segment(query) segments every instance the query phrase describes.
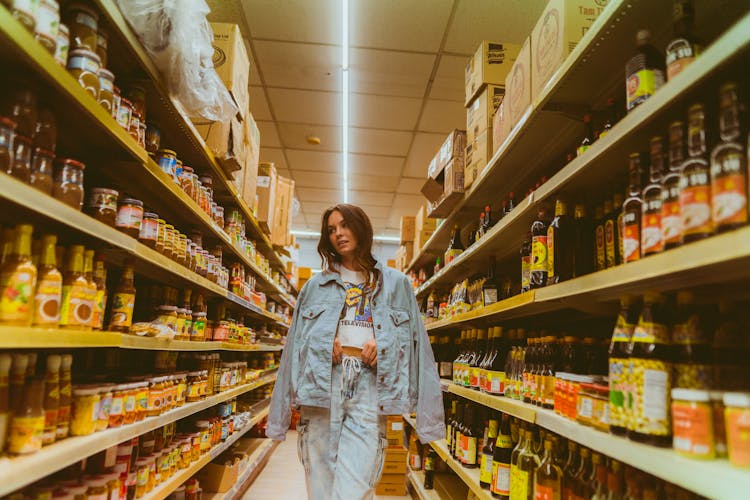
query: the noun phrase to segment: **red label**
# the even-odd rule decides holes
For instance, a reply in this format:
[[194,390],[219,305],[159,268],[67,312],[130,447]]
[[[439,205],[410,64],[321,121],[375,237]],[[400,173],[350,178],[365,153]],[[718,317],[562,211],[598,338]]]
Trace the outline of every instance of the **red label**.
[[680,194],[680,209],[682,221],[683,235],[707,233],[712,232],[711,207],[711,189],[709,185],[696,185],[683,188]]
[[534,496],[535,500],[554,500],[555,496],[554,491],[552,487],[544,486],[535,483],[534,490]]
[[678,201],[665,201],[662,206],[661,217],[661,230],[664,245],[671,244],[679,244],[682,232],[682,221],[680,213],[680,205]]
[[653,213],[645,213],[642,218],[641,237],[641,248],[643,255],[647,255],[663,251],[664,247],[661,224],[662,216],[661,211]]
[[633,262],[640,259],[640,245],[639,228],[637,223],[633,224],[625,224],[623,231],[623,238],[624,258],[625,262]]
[[744,224],[747,220],[747,208],[746,177],[742,174],[734,174],[714,179],[712,182],[712,215],[714,224],[720,226],[738,224]]

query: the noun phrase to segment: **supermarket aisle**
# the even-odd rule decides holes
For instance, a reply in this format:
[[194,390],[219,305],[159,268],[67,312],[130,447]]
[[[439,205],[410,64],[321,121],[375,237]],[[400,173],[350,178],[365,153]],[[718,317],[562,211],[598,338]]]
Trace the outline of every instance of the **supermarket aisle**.
[[[307,498],[305,486],[304,471],[297,457],[297,431],[289,431],[287,439],[276,448],[264,469],[244,495],[243,500],[302,500]],[[377,496],[377,500],[403,500],[411,497]]]

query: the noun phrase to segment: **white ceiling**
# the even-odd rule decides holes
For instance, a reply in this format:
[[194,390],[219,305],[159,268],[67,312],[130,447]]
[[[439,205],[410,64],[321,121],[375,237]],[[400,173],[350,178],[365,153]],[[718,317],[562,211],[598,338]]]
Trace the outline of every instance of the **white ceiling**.
[[[547,0],[350,0],[350,114],[349,201],[362,206],[371,218],[377,235],[397,235],[400,215],[414,214],[424,200],[419,193],[429,162],[450,130],[465,128],[464,91],[464,67],[481,40],[487,39],[521,44],[531,30]],[[251,58],[250,107],[261,132],[261,160],[274,162],[281,175],[295,179],[301,210],[294,220],[293,229],[320,230],[320,214],[329,206],[343,200],[341,176],[341,0],[207,0],[212,10],[208,20],[239,23]],[[320,146],[306,143],[308,134],[321,138]]]

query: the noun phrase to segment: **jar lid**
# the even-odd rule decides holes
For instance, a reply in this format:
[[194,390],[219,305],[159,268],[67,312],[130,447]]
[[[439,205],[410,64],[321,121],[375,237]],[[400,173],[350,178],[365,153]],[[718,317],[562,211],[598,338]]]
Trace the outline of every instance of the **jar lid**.
[[701,390],[681,388],[673,388],[671,392],[673,400],[685,401],[700,402],[709,402],[710,398],[709,391],[705,390]]
[[86,482],[89,487],[105,487],[108,481],[106,477],[102,476],[91,476],[85,479]]
[[[67,165],[79,168],[84,171],[85,165],[81,162],[77,160],[70,158],[57,158],[54,163],[58,164]],[[20,137],[16,137],[17,141]]]
[[14,128],[18,125],[15,121],[10,118],[2,116],[0,116],[0,124],[10,127]]
[[750,408],[750,393],[742,392],[725,392],[723,398],[724,403],[727,407]]
[[143,218],[146,219],[146,218],[150,219],[154,219],[158,220],[158,214],[157,214],[150,212],[146,212],[143,214]]
[[143,202],[139,200],[131,198],[124,198],[120,200],[119,200],[118,204],[125,205],[134,205],[139,207],[143,207]]
[[97,194],[103,194],[112,195],[116,197],[119,196],[119,192],[117,190],[106,188],[93,188],[92,187],[91,192]]
[[203,312],[198,312],[194,313],[194,316],[199,317],[206,317],[207,315],[207,313]]
[[193,171],[193,168],[189,166],[185,165],[183,165],[183,172],[190,173],[190,175]]
[[156,153],[160,155],[165,154],[171,155],[176,157],[176,153],[174,150],[168,149],[161,149]]
[[69,58],[78,56],[85,57],[95,60],[97,64],[101,65],[101,59],[96,52],[86,49],[79,49],[81,48],[70,51]]
[[719,391],[713,390],[708,392],[710,392],[710,397],[711,401],[717,401],[721,403],[723,403],[723,401],[724,391]]
[[115,77],[113,73],[109,70],[105,68],[101,68],[98,73],[98,76],[102,77],[102,76],[113,81],[114,81]]

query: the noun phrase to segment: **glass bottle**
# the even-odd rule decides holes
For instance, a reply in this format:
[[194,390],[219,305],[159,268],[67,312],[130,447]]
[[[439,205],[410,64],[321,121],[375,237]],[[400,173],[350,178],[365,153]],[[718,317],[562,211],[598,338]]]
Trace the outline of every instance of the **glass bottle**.
[[649,184],[643,189],[642,202],[641,233],[641,255],[645,256],[661,252],[664,248],[662,229],[662,206],[663,202],[662,183],[666,168],[666,159],[663,138],[657,135],[650,140],[650,149]]
[[541,376],[541,387],[539,390],[541,393],[541,407],[548,409],[554,409],[555,383],[554,356],[552,347],[555,337],[551,336],[547,336],[543,345],[543,362]]
[[480,470],[480,486],[485,489],[490,489],[492,483],[493,463],[495,444],[498,434],[498,420],[497,415],[492,415],[488,422],[487,433],[487,437],[481,451]]
[[27,137],[16,135],[14,139],[14,152],[12,161],[10,167],[6,173],[26,183],[30,183],[31,177],[32,140]]
[[568,205],[563,199],[557,199],[555,209],[555,217],[548,228],[547,235],[548,272],[547,285],[555,284],[573,278],[575,269],[575,229],[573,221],[568,214]]
[[595,249],[594,234],[594,230],[591,226],[586,214],[585,205],[579,203],[575,205],[573,230],[574,232],[574,277],[579,277],[591,273],[594,267],[594,253]]
[[46,361],[45,392],[44,403],[45,422],[42,440],[43,445],[48,445],[54,443],[56,439],[57,429],[57,421],[59,409],[60,387],[60,368],[62,360],[61,356],[56,354],[48,354]]
[[575,478],[575,476],[582,463],[579,451],[579,444],[571,440],[567,444],[567,448],[568,456],[562,469],[563,471],[563,484],[562,499],[566,500],[572,498]]
[[623,212],[623,234],[624,260],[626,263],[633,262],[641,258],[641,224],[643,199],[641,199],[642,157],[641,153],[631,153],[629,156],[629,179],[628,198],[625,202],[622,208]]
[[612,127],[616,124],[618,120],[618,116],[614,98],[610,97],[607,102],[607,108],[605,122],[603,123],[601,132],[599,134],[599,139],[603,138],[611,131]]
[[85,248],[81,245],[72,245],[68,252],[67,263],[63,277],[63,284],[60,314],[60,324],[62,328],[81,329],[90,329],[90,323],[93,312],[92,304],[88,301],[88,282],[84,275],[84,254]]
[[581,447],[580,452],[581,464],[574,476],[572,484],[572,494],[569,498],[572,500],[587,500],[590,498],[589,489],[589,480],[594,470],[593,463],[591,457],[591,451],[587,448]]
[[626,105],[629,112],[652,96],[664,84],[666,80],[664,59],[660,51],[650,44],[652,33],[648,30],[639,30],[636,37],[637,47],[637,53],[626,63]]
[[708,320],[709,315],[704,307],[698,306],[695,302],[695,296],[691,291],[681,290],[677,295],[677,307],[674,326],[672,330],[672,341],[674,352],[673,387],[703,390],[710,390],[714,388],[710,333],[711,329]]
[[54,165],[53,167],[54,157],[54,152],[37,147],[34,152],[29,179],[29,184],[47,195],[52,195],[53,189]]
[[668,44],[666,48],[666,71],[668,80],[672,80],[675,76],[681,72],[699,56],[702,51],[702,45],[694,35],[694,9],[693,0],[674,0],[672,14],[674,38]]
[[[512,492],[511,497],[516,498],[531,500],[534,499],[534,487],[536,471],[540,464],[539,458],[532,445],[522,451],[518,458],[517,482],[518,488],[518,496]],[[527,439],[531,442],[532,431],[527,431],[529,435]]]
[[476,342],[473,355],[470,364],[471,374],[469,384],[472,389],[478,390],[480,385],[480,363],[483,358],[484,350],[487,346],[487,329],[482,328],[477,330]]
[[527,480],[519,484],[520,474],[520,457],[527,449],[531,447],[531,431],[525,428],[521,428],[519,441],[511,453],[510,472],[510,496],[514,498],[526,499],[529,493],[526,488],[527,486]]
[[535,474],[534,485],[534,499],[542,498],[552,500],[562,500],[563,472],[555,462],[553,454],[553,441],[547,438],[544,442],[544,453]]
[[546,286],[548,270],[547,240],[548,218],[546,209],[543,205],[538,211],[536,220],[531,225],[532,240],[531,247],[530,280],[530,288],[533,289]]
[[0,274],[0,324],[23,326],[30,326],[34,316],[33,302],[37,279],[37,270],[31,260],[31,244],[33,228],[30,224],[18,224],[14,230],[14,240],[9,255],[3,265]]
[[607,475],[607,493],[606,500],[624,500],[624,472],[622,463],[614,459],[611,459]]
[[514,192],[510,192],[508,196],[506,211],[504,215],[508,215],[512,212],[516,205]]
[[430,490],[434,488],[433,484],[434,480],[435,465],[436,457],[436,452],[431,447],[427,452],[425,458],[425,462],[424,466],[425,474],[424,484],[423,485],[425,490]]
[[592,458],[593,469],[592,474],[589,478],[589,495],[586,497],[592,500],[606,500],[607,488],[607,467],[606,458],[599,453],[593,451]]
[[511,457],[513,450],[510,425],[510,418],[508,414],[503,413],[501,417],[499,431],[495,442],[492,461],[492,474],[490,490],[493,497],[504,500],[508,500],[510,496],[511,464]]
[[636,327],[629,343],[633,401],[632,417],[629,422],[629,437],[633,440],[659,446],[671,446],[671,422],[670,418],[672,375],[670,337],[668,313],[664,297],[658,292],[647,292],[644,297],[644,304]]
[[460,230],[458,225],[456,224],[453,229],[450,240],[448,248],[445,254],[445,261],[446,265],[450,264],[456,257],[462,253],[465,249],[461,240]]
[[609,430],[614,434],[623,435],[627,432],[630,415],[632,394],[629,389],[630,372],[629,353],[629,344],[638,319],[637,312],[634,306],[634,301],[631,296],[625,295],[620,298],[620,311],[613,332],[609,349]]
[[585,114],[583,118],[584,130],[584,137],[579,145],[576,150],[576,156],[580,156],[587,150],[588,150],[595,141],[595,139],[593,131],[592,118],[591,114]]
[[528,231],[526,238],[522,244],[520,251],[521,257],[521,293],[530,290],[531,260],[532,234]]
[[93,263],[95,251],[88,248],[84,253],[84,276],[88,282],[87,291],[87,302],[90,304],[92,313],[90,318],[89,325],[92,329],[96,326],[97,315],[96,312],[96,305],[97,285],[94,279],[93,268],[95,263]]
[[496,303],[498,300],[498,284],[495,275],[495,255],[490,255],[489,260],[487,274],[487,278],[482,286],[482,292],[483,306],[487,306]]
[[452,442],[453,432],[453,427],[456,416],[457,409],[458,403],[455,398],[450,398],[450,411],[446,413],[446,445],[450,454],[451,452],[453,444]]
[[43,376],[36,376],[26,381],[22,398],[11,420],[7,449],[9,453],[18,455],[33,453],[40,450],[42,446],[45,421],[44,405],[45,389],[45,381]]
[[136,290],[134,284],[134,262],[131,260],[126,260],[120,282],[115,290],[112,300],[111,315],[108,330],[126,332],[128,332],[132,323],[133,313],[135,302]]
[[60,389],[59,398],[59,404],[57,418],[57,429],[56,436],[57,440],[66,438],[69,434],[69,429],[71,409],[72,383],[71,369],[73,360],[71,354],[63,354],[61,357],[61,362],[59,374],[59,385]]
[[683,165],[679,186],[680,190],[679,201],[681,217],[681,242],[686,243],[699,240],[710,236],[713,232],[713,223],[711,213],[711,184],[709,163],[701,157],[690,157]]
[[107,303],[106,276],[106,269],[104,263],[104,257],[102,253],[97,253],[95,257],[93,278],[97,288],[94,305],[95,311],[95,318],[93,324],[95,330],[102,330],[104,326],[104,319]]
[[466,407],[466,403],[459,403],[458,406],[457,416],[452,426],[453,434],[452,441],[452,457],[460,462],[461,462],[463,457],[461,447],[461,435],[462,423]]
[[684,124],[681,120],[670,123],[669,130],[669,168],[662,181],[662,205],[661,226],[664,249],[670,249],[680,245],[682,236],[682,219],[680,209],[680,186],[682,165],[686,157],[686,144]]
[[57,267],[55,248],[58,236],[46,234],[42,238],[42,251],[38,271],[38,280],[34,300],[35,308],[33,326],[45,326],[56,327],[60,320],[60,306],[62,295],[62,274]]
[[604,205],[598,205],[595,209],[595,221],[596,225],[594,229],[594,236],[595,270],[600,271],[606,269],[606,253],[605,228],[606,220],[604,216]]

